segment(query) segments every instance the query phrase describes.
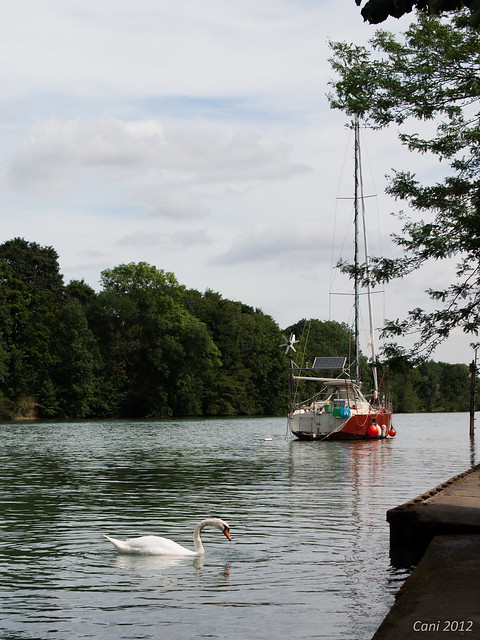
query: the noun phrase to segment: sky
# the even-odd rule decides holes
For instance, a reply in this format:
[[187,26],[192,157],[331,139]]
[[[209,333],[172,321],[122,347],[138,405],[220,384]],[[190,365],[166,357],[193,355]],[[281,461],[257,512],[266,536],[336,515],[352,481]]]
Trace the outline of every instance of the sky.
[[[65,283],[80,278],[99,291],[101,271],[125,263],[144,261],[173,274],[187,288],[218,291],[225,299],[239,300],[272,316],[282,329],[304,318],[351,322],[352,296],[331,294],[351,292],[351,284],[333,268],[339,258],[352,259],[351,223],[353,184],[353,143],[345,114],[331,109],[327,97],[331,79],[329,40],[365,44],[376,29],[364,23],[354,0],[105,0],[18,0],[4,4],[0,24],[0,242],[17,237],[56,249]],[[372,211],[367,212],[371,254],[399,255],[388,234],[401,227],[393,214],[403,208],[383,194],[387,172],[407,166],[428,179],[438,167],[426,158],[413,158],[399,144],[395,131],[363,132],[365,194],[371,195]],[[387,318],[403,317],[410,308],[428,306],[425,289],[448,283],[452,268],[435,265],[374,295],[377,327]],[[435,352],[434,360],[468,363],[472,358],[471,339],[458,333]],[[406,30],[411,15],[382,25],[389,30]]]

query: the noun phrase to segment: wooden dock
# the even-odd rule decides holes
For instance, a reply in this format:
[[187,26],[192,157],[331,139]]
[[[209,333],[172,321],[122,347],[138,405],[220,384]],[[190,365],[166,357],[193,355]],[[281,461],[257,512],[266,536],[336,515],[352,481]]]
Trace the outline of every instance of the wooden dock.
[[403,640],[407,638],[480,638],[480,465],[450,479],[418,497],[387,512],[387,520],[390,525],[390,553],[393,566],[406,567],[417,565],[396,596],[396,601],[372,640]]

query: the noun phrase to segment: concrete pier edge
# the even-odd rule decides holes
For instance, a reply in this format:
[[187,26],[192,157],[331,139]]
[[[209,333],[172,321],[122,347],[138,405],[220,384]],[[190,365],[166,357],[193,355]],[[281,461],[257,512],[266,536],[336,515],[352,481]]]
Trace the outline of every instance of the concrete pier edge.
[[480,534],[472,535],[457,535],[437,536],[430,544],[421,561],[397,593],[394,605],[371,640],[403,640],[411,638],[427,638],[446,637],[450,639],[469,638],[480,638],[480,583],[479,579],[480,555]]
[[412,637],[480,638],[480,464],[453,477],[434,488],[387,512],[387,520],[390,525],[390,553],[392,564],[398,567],[415,567],[412,573],[398,592],[393,606],[372,640],[394,640]]
[[390,556],[393,565],[397,567],[409,567],[418,564],[432,539],[437,535],[480,533],[480,464],[441,483],[435,487],[405,503],[387,511],[386,519],[390,526]]

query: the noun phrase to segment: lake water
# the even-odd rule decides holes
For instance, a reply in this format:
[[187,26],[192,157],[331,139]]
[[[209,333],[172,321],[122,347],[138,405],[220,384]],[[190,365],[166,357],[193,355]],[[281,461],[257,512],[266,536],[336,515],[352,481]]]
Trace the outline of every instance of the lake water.
[[[369,639],[380,625],[407,573],[390,566],[386,510],[410,499],[476,463],[479,451],[469,442],[469,414],[397,415],[393,423],[399,433],[395,439],[366,442],[302,442],[286,438],[286,420],[277,418],[140,422],[96,422],[0,425],[0,544],[0,636],[2,640],[149,639],[185,640],[206,638],[248,640]],[[121,538],[147,534],[163,535],[193,549],[192,530],[199,520],[215,514],[230,522],[232,543],[213,528],[202,531],[206,553],[203,559],[119,556],[102,533]]]

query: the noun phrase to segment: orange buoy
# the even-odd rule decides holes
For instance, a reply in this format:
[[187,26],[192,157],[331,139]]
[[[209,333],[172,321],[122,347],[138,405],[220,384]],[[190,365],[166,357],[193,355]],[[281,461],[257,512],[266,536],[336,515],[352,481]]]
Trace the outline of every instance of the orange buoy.
[[388,435],[391,437],[395,437],[396,435],[396,431],[393,427],[389,429]]
[[370,437],[379,437],[381,433],[381,431],[380,427],[376,424],[370,424],[367,429],[367,435]]

